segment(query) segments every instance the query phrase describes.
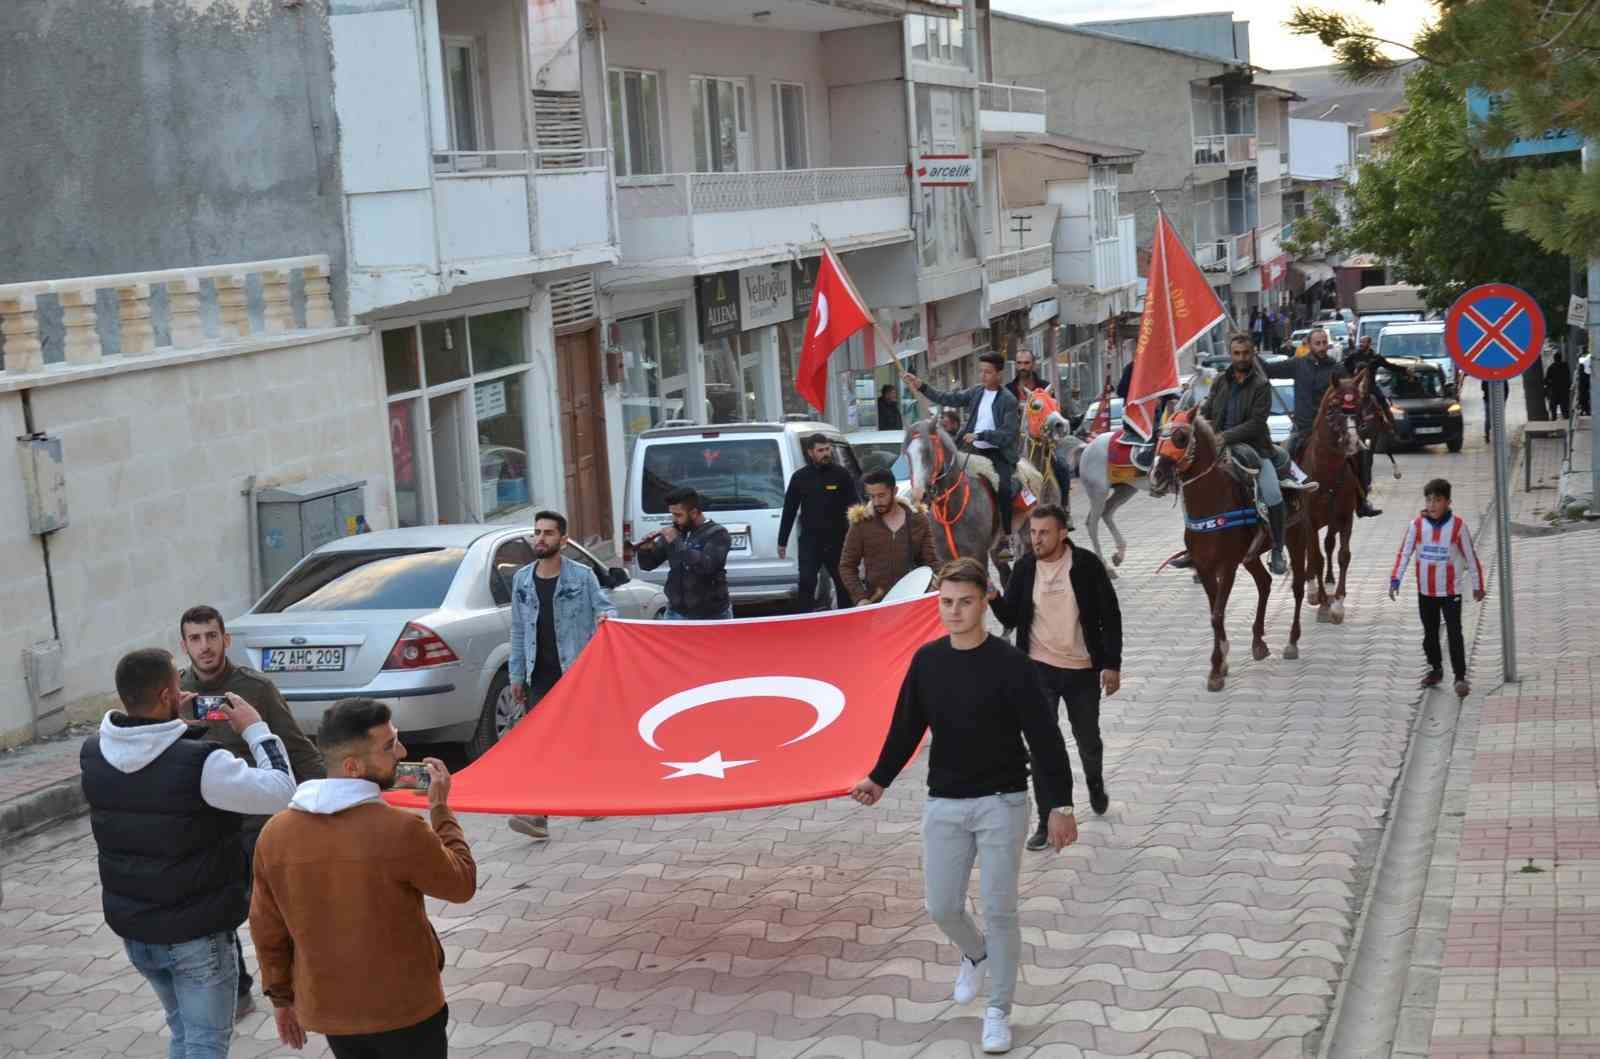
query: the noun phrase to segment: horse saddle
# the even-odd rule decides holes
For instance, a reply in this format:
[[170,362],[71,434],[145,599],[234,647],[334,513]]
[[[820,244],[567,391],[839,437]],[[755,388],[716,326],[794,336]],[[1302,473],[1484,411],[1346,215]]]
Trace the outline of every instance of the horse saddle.
[[1137,436],[1119,428],[1110,441],[1108,452],[1108,468],[1113,484],[1148,474],[1155,458],[1155,442],[1145,442]]

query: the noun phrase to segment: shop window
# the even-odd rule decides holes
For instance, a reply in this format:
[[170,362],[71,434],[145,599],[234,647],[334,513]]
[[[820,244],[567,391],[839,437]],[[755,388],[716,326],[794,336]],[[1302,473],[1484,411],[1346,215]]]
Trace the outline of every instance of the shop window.
[[531,502],[523,393],[526,374],[515,374],[507,377],[475,384],[473,391],[474,410],[478,433],[480,508],[485,518],[526,506]]
[[519,309],[473,316],[469,321],[472,369],[477,374],[528,363],[528,354],[523,332],[524,312]]
[[420,462],[417,442],[421,432],[419,409],[420,399],[413,398],[389,403],[388,415],[393,475],[396,494],[396,509],[397,525],[404,527],[424,525],[425,518],[420,480]]
[[426,380],[429,387],[466,378],[469,373],[466,327],[464,318],[445,319],[421,324],[421,336]]
[[634,439],[639,434],[666,421],[690,418],[686,405],[688,386],[687,364],[684,346],[683,316],[681,307],[673,307],[617,321],[618,339],[623,352],[624,370],[622,403],[626,444],[630,453]]
[[394,394],[410,392],[421,388],[421,378],[417,351],[416,330],[413,326],[401,329],[389,330],[382,332],[382,345],[387,393]]

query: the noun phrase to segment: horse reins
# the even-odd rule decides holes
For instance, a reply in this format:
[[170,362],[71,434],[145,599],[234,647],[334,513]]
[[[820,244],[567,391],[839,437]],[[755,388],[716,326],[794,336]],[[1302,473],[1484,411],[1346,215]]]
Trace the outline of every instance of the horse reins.
[[[971,497],[970,478],[963,467],[959,467],[955,481],[951,485],[929,500],[929,511],[944,530],[950,555],[954,557],[959,555],[953,532],[953,526],[964,514]],[[934,475],[932,480],[935,484],[944,477],[944,445],[930,430],[927,437],[934,454]],[[952,516],[949,509],[952,495],[959,487],[962,491],[959,509]]]

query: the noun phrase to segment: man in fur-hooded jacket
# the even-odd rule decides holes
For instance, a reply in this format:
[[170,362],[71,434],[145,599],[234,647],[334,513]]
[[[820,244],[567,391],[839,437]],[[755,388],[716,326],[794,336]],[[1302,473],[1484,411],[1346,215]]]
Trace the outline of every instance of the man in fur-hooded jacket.
[[867,473],[862,480],[868,501],[850,508],[850,524],[841,553],[840,576],[855,605],[880,601],[897,582],[916,567],[936,565],[930,525],[926,516],[912,508],[908,501],[897,499],[895,479],[889,471],[881,469]]

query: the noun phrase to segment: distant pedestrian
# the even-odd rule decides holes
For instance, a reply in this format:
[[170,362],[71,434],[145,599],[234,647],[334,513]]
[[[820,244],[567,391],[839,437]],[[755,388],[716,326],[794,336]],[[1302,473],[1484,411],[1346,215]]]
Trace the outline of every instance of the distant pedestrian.
[[1484,438],[1487,443],[1491,437],[1492,415],[1490,398],[1491,392],[1491,386],[1497,386],[1501,388],[1502,398],[1502,406],[1509,391],[1509,384],[1505,381],[1492,382],[1488,380],[1481,380],[1481,387],[1484,404]]
[[[269,678],[250,667],[235,665],[226,655],[232,643],[221,612],[205,604],[190,607],[180,618],[180,636],[191,666],[180,671],[180,691],[202,695],[234,693],[254,707],[273,734],[283,742],[295,780],[300,782],[325,776],[321,756],[295,720],[281,693]],[[192,716],[210,738],[247,763],[253,761],[253,752],[220,709],[207,714],[197,710]],[[242,1018],[254,1011],[253,981],[246,966],[237,930],[233,938],[238,964],[238,1001],[234,1017]],[[247,868],[253,863],[254,846],[269,815],[245,816],[240,836]]]
[[802,448],[808,462],[793,474],[787,486],[777,537],[779,559],[787,559],[787,545],[797,519],[801,530],[798,552],[798,612],[808,612],[815,607],[818,574],[825,572],[834,584],[836,606],[848,606],[849,595],[838,571],[845,536],[849,526],[848,511],[859,500],[855,479],[849,471],[836,461],[832,442],[825,434],[813,433],[803,439]]
[[849,513],[850,525],[843,547],[839,570],[850,600],[855,605],[879,602],[897,582],[918,566],[936,566],[931,528],[927,516],[896,495],[896,482],[890,470],[878,469],[867,473],[862,480],[868,500],[851,508]]
[[1592,402],[1591,357],[1587,355],[1579,359],[1579,368],[1577,378],[1577,402],[1579,414],[1585,416],[1591,415]]
[[[1034,507],[1029,522],[1031,552],[1020,557],[1002,595],[992,595],[990,608],[1007,629],[1016,629],[1016,648],[1028,656],[1053,711],[1064,700],[1078,752],[1091,807],[1097,816],[1106,814],[1109,804],[1103,773],[1103,744],[1099,727],[1101,693],[1110,696],[1119,691],[1122,653],[1122,624],[1118,598],[1104,565],[1093,552],[1074,546],[1068,538],[1065,511],[1051,504]],[[1050,808],[1044,787],[1035,784],[1038,826],[1026,843],[1028,850],[1043,850],[1048,843],[1047,827]],[[1066,777],[1066,805],[1073,805],[1071,772]]]
[[452,776],[439,760],[426,758],[428,818],[386,804],[381,794],[394,786],[398,765],[406,753],[386,704],[367,697],[336,701],[324,714],[317,738],[330,778],[300,784],[288,810],[272,818],[258,843],[256,883],[249,916],[266,995],[272,1000],[279,1041],[293,1049],[303,1048],[307,1031],[325,1034],[335,1059],[445,1059],[448,1013],[441,977],[446,955],[424,909],[425,896],[462,904],[476,894],[477,867],[458,823],[447,805]]
[[175,1059],[222,1059],[229,1051],[239,996],[235,934],[250,909],[251,879],[241,833],[245,817],[274,813],[286,807],[295,787],[286,749],[251,704],[230,691],[216,708],[251,752],[252,762],[243,761],[184,718],[195,697],[180,690],[179,673],[168,651],[144,648],[125,655],[116,665],[115,682],[122,709],[108,712],[80,750],[81,780],[96,846],[105,920],[160,1000],[171,1035],[169,1054]]
[[1554,353],[1551,364],[1545,371],[1544,379],[1545,391],[1551,419],[1558,421],[1568,418],[1571,410],[1571,374],[1562,352],[1558,350]]
[[[893,718],[876,766],[852,791],[851,797],[866,807],[877,803],[932,730],[928,764],[928,795],[922,822],[926,906],[933,921],[962,952],[952,997],[958,1005],[974,1001],[987,973],[992,984],[980,1034],[985,1053],[1006,1053],[1013,1043],[1009,1017],[1022,952],[1018,908],[1020,866],[1028,822],[1029,761],[1049,807],[1047,843],[1058,851],[1077,840],[1077,828],[1070,803],[1070,775],[1064,742],[1054,714],[1024,654],[984,628],[989,581],[983,564],[964,557],[942,567],[938,592],[940,616],[949,634],[918,649],[903,681]],[[974,861],[980,869],[984,926],[981,931],[965,909]]]
[[647,537],[636,546],[636,558],[642,570],[653,570],[665,563],[670,567],[665,589],[668,609],[664,617],[668,620],[712,620],[733,618],[733,612],[727,586],[726,563],[731,546],[731,537],[727,529],[704,515],[701,495],[691,487],[681,487],[668,493],[665,498],[673,523]]
[[877,421],[879,430],[903,430],[903,418],[895,387],[889,384],[881,386],[877,402]]
[[1264,346],[1266,321],[1263,312],[1257,307],[1251,310],[1249,329],[1258,349]]
[[[532,550],[536,561],[517,569],[511,580],[511,613],[509,671],[514,702],[518,708],[507,729],[532,710],[553,687],[593,637],[601,622],[619,613],[589,567],[565,556],[568,524],[564,514],[544,509],[533,516]],[[537,841],[549,839],[547,816],[516,815],[507,824],[514,830]]]
[[1441,618],[1446,627],[1456,695],[1464,698],[1469,692],[1461,614],[1463,586],[1471,586],[1473,600],[1482,602],[1486,594],[1482,568],[1465,522],[1451,511],[1451,483],[1439,477],[1424,485],[1425,510],[1409,524],[1391,573],[1389,599],[1396,600],[1407,565],[1416,555],[1419,608],[1423,628],[1424,650],[1429,669],[1421,684],[1426,688],[1442,683],[1443,675],[1439,630]]

